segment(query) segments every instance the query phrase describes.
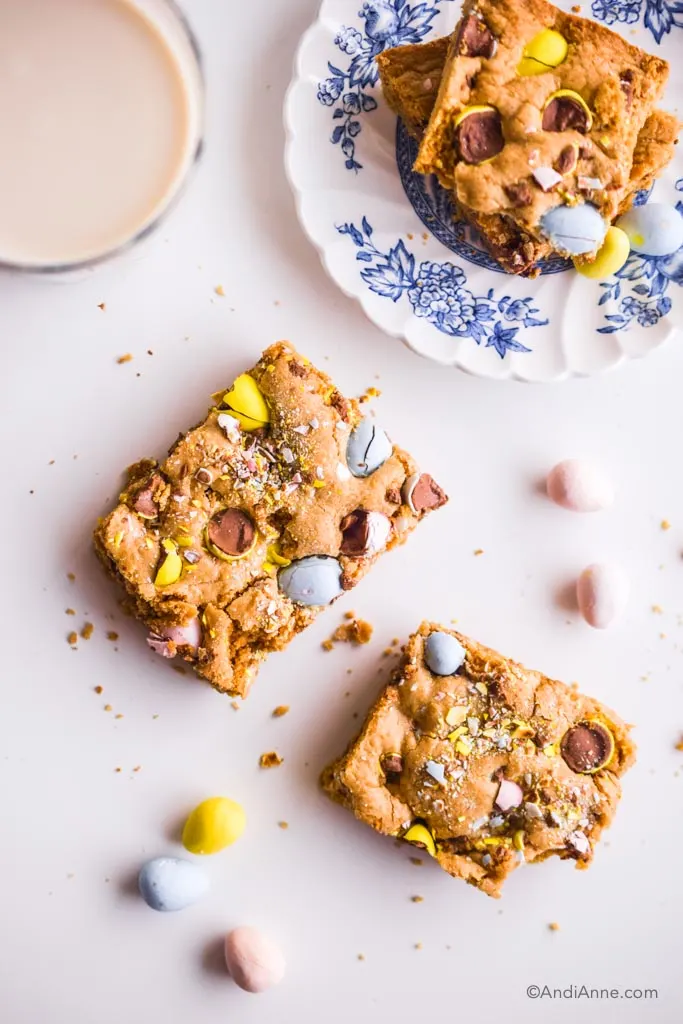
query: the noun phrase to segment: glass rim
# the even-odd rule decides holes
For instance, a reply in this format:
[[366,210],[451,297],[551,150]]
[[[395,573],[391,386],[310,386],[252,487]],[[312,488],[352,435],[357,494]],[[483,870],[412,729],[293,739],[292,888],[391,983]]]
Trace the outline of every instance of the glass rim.
[[154,233],[179,202],[204,151],[206,79],[203,55],[196,35],[186,15],[176,0],[158,0],[168,8],[177,21],[188,44],[196,66],[199,89],[199,113],[194,148],[189,152],[185,169],[167,198],[162,204],[154,216],[132,235],[115,246],[93,256],[59,262],[39,263],[29,263],[0,259],[0,271],[11,271],[25,274],[50,275],[90,269],[123,254]]

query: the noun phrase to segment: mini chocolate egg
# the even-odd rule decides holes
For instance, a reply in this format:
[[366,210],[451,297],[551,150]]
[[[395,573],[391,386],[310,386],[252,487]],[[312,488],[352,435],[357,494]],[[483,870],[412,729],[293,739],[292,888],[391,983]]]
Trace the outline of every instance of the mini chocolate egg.
[[371,420],[366,418],[361,420],[357,427],[352,431],[349,437],[346,453],[347,467],[354,476],[360,478],[368,477],[383,465],[391,455],[393,450],[392,444],[384,431],[373,424]]
[[341,585],[342,569],[337,559],[330,556],[308,556],[293,562],[278,572],[278,584],[283,593],[294,603],[310,606],[328,605],[344,591]]
[[435,675],[448,676],[455,674],[462,665],[465,659],[465,650],[455,637],[447,633],[436,631],[427,636],[424,646],[424,659],[427,666]]
[[161,912],[170,912],[184,909],[199,901],[209,890],[209,880],[204,871],[197,865],[187,860],[171,857],[158,857],[146,862],[141,869],[138,878],[138,888],[144,900],[151,909]]
[[564,205],[553,207],[546,212],[541,219],[540,226],[544,234],[558,251],[571,255],[579,255],[596,251],[602,245],[608,226],[594,205],[586,203],[571,207]]
[[282,951],[272,940],[253,927],[241,926],[227,934],[224,947],[226,966],[232,978],[239,987],[250,993],[259,993],[279,983],[284,977],[286,964]]
[[557,504],[568,510],[578,512],[591,512],[601,510],[610,506],[614,499],[614,490],[612,484],[599,467],[588,461],[576,459],[567,459],[557,464],[549,473],[546,482],[547,495]]
[[633,208],[617,221],[618,226],[627,234],[632,250],[643,255],[654,256],[665,256],[673,253],[683,246],[683,217],[675,207],[660,203],[648,203],[643,206]]
[[241,805],[227,797],[212,797],[203,801],[192,810],[185,822],[182,835],[183,846],[194,855],[212,855],[233,844],[243,833],[246,826],[246,815]]
[[588,624],[597,629],[607,628],[623,611],[628,600],[629,582],[622,568],[616,564],[597,563],[589,566],[581,573],[577,582],[577,599],[580,612]]
[[603,280],[611,276],[623,267],[629,256],[630,246],[628,237],[624,231],[615,226],[610,226],[607,232],[603,243],[595,258],[592,262],[585,262],[580,256],[573,259],[575,268],[581,275],[591,279]]

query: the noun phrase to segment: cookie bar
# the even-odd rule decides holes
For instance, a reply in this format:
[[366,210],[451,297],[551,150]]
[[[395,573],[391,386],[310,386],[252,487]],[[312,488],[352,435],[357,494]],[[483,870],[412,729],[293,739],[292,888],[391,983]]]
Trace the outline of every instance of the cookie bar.
[[446,503],[446,494],[371,418],[363,418],[358,401],[343,398],[330,379],[284,342],[268,348],[254,368],[217,394],[205,420],[177,440],[163,464],[147,458],[133,466],[118,505],[96,526],[95,546],[110,574],[125,587],[134,614],[152,631],[147,641],[154,651],[168,658],[180,655],[217,689],[244,697],[266,653],[284,648],[323,608],[359,581],[382,551],[399,544],[428,512]]
[[636,759],[627,726],[608,708],[562,683],[525,668],[454,631],[424,622],[406,645],[401,665],[371,710],[362,731],[341,758],[324,771],[321,782],[328,795],[378,831],[424,847],[448,873],[470,883],[497,898],[506,878],[517,866],[555,856],[576,861],[577,868],[588,867],[602,830],[611,823],[620,797],[620,778]]
[[505,0],[468,0],[459,29],[452,38],[436,102],[421,143],[415,167],[420,173],[435,173],[444,186],[454,190],[458,201],[479,215],[506,213],[529,238],[549,242],[554,250],[571,255],[594,253],[601,243],[606,227],[616,216],[627,190],[637,136],[661,93],[669,71],[666,62],[635,47],[597,23],[568,15],[542,0],[528,0],[523,4]]
[[[383,92],[390,107],[403,122],[411,135],[420,140],[426,128],[436,100],[451,37],[443,37],[420,44],[410,44],[389,49],[377,57]],[[455,212],[477,230],[490,253],[508,273],[536,276],[539,271],[538,262],[552,254],[550,243],[532,238],[505,214],[480,214],[455,200]],[[619,215],[630,208],[634,196],[639,190],[648,188],[672,158],[680,127],[677,117],[656,109],[648,118],[638,136],[627,190],[620,205]]]

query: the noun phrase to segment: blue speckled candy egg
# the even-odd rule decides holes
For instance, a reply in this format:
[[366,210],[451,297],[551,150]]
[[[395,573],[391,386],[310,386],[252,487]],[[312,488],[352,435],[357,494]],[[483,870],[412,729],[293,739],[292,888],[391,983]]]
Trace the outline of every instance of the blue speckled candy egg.
[[348,469],[355,477],[364,478],[370,476],[391,456],[393,449],[391,442],[384,431],[367,418],[362,420],[352,432],[348,441],[346,455]]
[[434,674],[442,676],[454,675],[462,665],[465,659],[465,650],[456,638],[449,634],[437,631],[430,634],[427,638],[424,645],[424,659],[427,666]]
[[209,880],[202,868],[187,860],[170,857],[159,857],[148,861],[141,868],[138,879],[139,891],[148,906],[155,911],[166,912],[181,910],[194,904],[206,894],[209,888]]
[[313,606],[327,605],[342,593],[341,581],[342,569],[336,558],[325,556],[309,556],[293,562],[288,566],[281,569],[278,575],[278,583],[281,590],[289,599],[298,604]]
[[675,207],[660,203],[648,203],[643,206],[633,208],[618,221],[618,226],[627,234],[632,250],[643,255],[656,256],[665,256],[676,252],[683,244],[683,217]]
[[543,232],[556,249],[569,255],[580,255],[595,251],[602,245],[608,225],[594,205],[586,203],[572,207],[561,205],[552,208],[545,213],[541,219],[540,225]]

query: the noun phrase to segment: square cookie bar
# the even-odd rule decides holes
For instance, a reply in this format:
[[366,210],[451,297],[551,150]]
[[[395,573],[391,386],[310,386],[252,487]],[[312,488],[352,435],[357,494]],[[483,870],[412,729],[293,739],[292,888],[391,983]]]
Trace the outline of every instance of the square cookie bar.
[[620,778],[636,759],[627,726],[608,708],[562,683],[525,668],[454,631],[424,622],[406,645],[401,665],[371,710],[361,732],[341,758],[324,771],[321,781],[327,794],[376,830],[425,848],[447,872],[497,898],[508,875],[520,864],[540,861],[554,855],[587,868],[602,830],[611,823],[620,797]]
[[[445,64],[451,37],[442,37],[420,44],[412,44],[391,48],[377,57],[383,92],[390,107],[404,123],[408,131],[418,140],[422,138],[434,106]],[[515,221],[504,213],[480,214],[463,204],[456,202],[456,211],[478,231],[489,252],[508,273],[534,276],[538,273],[537,263],[551,254],[552,248],[548,242],[535,239],[522,230]],[[677,117],[656,109],[647,119],[638,136],[628,186],[618,212],[623,213],[630,207],[634,196],[640,189],[648,188],[672,158],[680,126]]]
[[617,214],[627,192],[637,136],[662,91],[669,71],[666,62],[641,50],[595,22],[565,14],[543,0],[470,0],[451,43],[434,109],[423,136],[415,166],[420,173],[435,173],[444,186],[455,191],[458,202],[480,215],[506,213],[524,233],[568,255],[591,254],[599,248],[607,226]]
[[149,646],[167,659],[179,654],[218,690],[244,697],[266,653],[284,648],[326,606],[357,583],[383,551],[400,543],[427,513],[448,501],[443,491],[371,418],[363,417],[358,401],[342,397],[331,380],[284,342],[267,348],[256,366],[217,394],[205,420],[178,439],[162,464],[146,458],[130,468],[128,482],[115,508],[96,526],[95,546],[110,574],[124,586],[134,615],[150,629]]

